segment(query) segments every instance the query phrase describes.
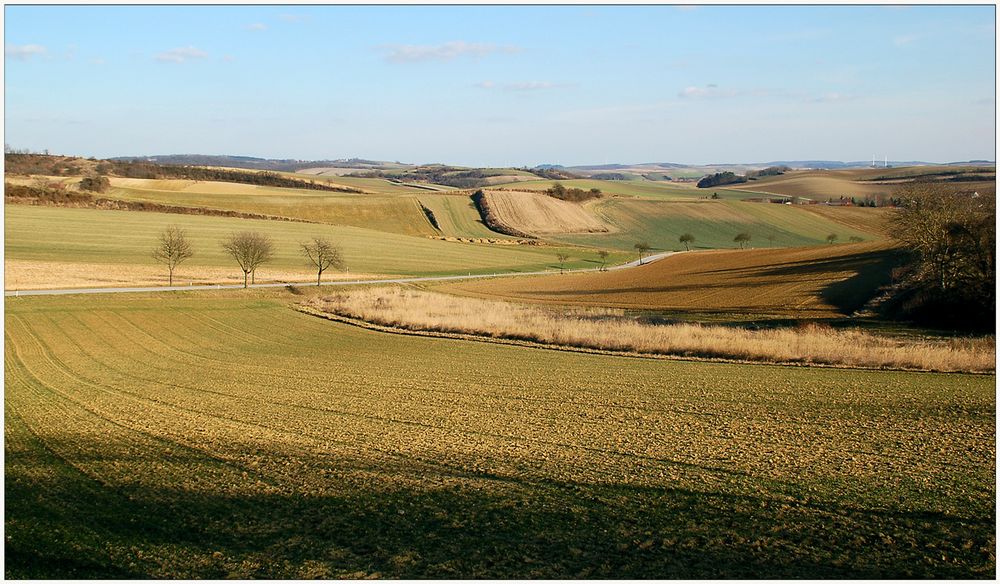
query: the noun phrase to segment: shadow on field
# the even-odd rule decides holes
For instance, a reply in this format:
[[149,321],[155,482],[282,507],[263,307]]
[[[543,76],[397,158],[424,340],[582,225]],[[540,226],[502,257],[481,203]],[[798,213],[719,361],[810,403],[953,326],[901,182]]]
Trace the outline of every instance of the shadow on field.
[[[549,299],[611,296],[616,294],[663,295],[722,290],[741,290],[746,298],[754,298],[759,290],[771,287],[770,279],[809,283],[819,275],[840,272],[855,272],[852,276],[823,286],[819,293],[822,300],[846,315],[860,308],[877,293],[878,288],[890,282],[892,269],[905,263],[905,253],[897,248],[874,252],[867,252],[810,261],[780,263],[762,266],[702,270],[696,273],[725,276],[714,283],[703,282],[691,283],[666,283],[654,286],[613,287],[599,288],[550,290],[532,290],[530,296]],[[756,312],[768,309],[754,304],[742,305],[735,297],[732,305],[724,308],[692,307],[685,309],[675,309],[680,313],[689,312],[726,314],[743,311]],[[781,305],[780,299],[775,299],[775,306]]]
[[867,252],[823,260],[787,263],[761,273],[761,275],[779,277],[794,277],[811,274],[832,272],[855,271],[854,276],[832,283],[823,288],[820,294],[823,301],[835,307],[844,314],[849,314],[860,308],[875,295],[879,288],[890,283],[892,269],[901,266],[905,261],[905,253],[898,249],[889,249],[873,252]]
[[[271,483],[272,494],[229,496],[203,486],[218,461],[203,460],[185,480],[187,488],[106,487],[40,447],[8,458],[6,476],[6,578],[330,578],[334,577],[435,578],[896,578],[901,577],[980,578],[993,577],[993,518],[964,518],[939,514],[861,508],[760,495],[749,496],[688,490],[463,475],[404,465],[355,474],[338,467],[335,474],[321,469],[332,461],[309,461],[290,476],[311,479],[316,488],[297,488],[262,475],[249,474],[244,490],[252,493],[258,478]],[[131,458],[104,463],[135,465]]]

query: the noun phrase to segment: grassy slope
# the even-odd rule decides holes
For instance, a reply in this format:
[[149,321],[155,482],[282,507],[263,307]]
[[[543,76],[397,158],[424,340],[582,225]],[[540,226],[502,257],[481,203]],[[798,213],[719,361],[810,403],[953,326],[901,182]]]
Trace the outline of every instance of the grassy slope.
[[[5,247],[7,259],[130,264],[152,264],[149,254],[160,231],[168,225],[175,224],[187,229],[197,254],[185,265],[230,266],[236,265],[221,250],[219,242],[234,231],[259,230],[271,235],[277,248],[271,268],[301,268],[305,263],[297,245],[315,235],[324,235],[341,246],[348,266],[352,272],[407,274],[488,272],[512,269],[520,271],[557,268],[555,257],[558,247],[497,246],[456,243],[355,228],[287,222],[154,213],[35,207],[13,205],[7,207],[5,219],[6,236]],[[570,251],[572,265],[581,267],[594,266],[595,254],[575,249]]]
[[744,316],[754,318],[834,318],[854,311],[870,298],[878,286],[888,283],[889,268],[898,262],[897,253],[882,242],[802,248],[765,249],[738,251],[710,251],[676,255],[634,270],[614,272],[518,278],[489,283],[463,282],[441,286],[446,291],[468,295],[545,303],[617,307],[691,314],[700,317],[730,318]]
[[132,185],[116,179],[106,196],[126,200],[149,201],[165,204],[224,209],[294,218],[334,225],[347,225],[409,235],[432,235],[437,234],[420,209],[415,197],[411,195],[374,195],[342,194],[319,191],[236,185],[226,183],[192,184],[181,189],[168,189],[170,181],[143,181],[150,184]]
[[[753,246],[801,246],[822,243],[828,234],[836,232],[842,241],[854,236],[871,239],[872,235],[831,221],[793,206],[773,204],[725,201],[672,202],[643,200],[609,199],[592,206],[591,210],[617,229],[613,233],[561,236],[558,240],[577,244],[630,250],[637,241],[647,241],[654,249],[667,250],[685,249],[678,239],[681,234],[690,233],[695,237],[694,248],[730,248],[739,246],[733,240],[736,234],[744,231],[751,234]],[[767,239],[770,234],[774,236],[773,244]]]
[[421,203],[433,212],[443,235],[457,237],[509,239],[507,236],[494,232],[484,225],[470,197],[466,196],[430,194],[422,194],[418,198]]
[[255,292],[147,296],[7,299],[5,322],[5,577],[311,578],[320,577],[552,578],[895,577],[991,578],[995,569],[995,377],[850,371],[655,361],[383,334],[331,323],[291,311],[284,304],[302,297]]

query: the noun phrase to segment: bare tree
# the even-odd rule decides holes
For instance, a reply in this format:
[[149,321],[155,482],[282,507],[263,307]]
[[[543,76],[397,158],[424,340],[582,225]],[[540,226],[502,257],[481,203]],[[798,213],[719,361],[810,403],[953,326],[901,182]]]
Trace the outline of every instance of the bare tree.
[[564,266],[565,262],[569,259],[568,255],[564,253],[557,253],[556,256],[559,262],[560,266],[560,272],[562,273],[564,270]]
[[767,238],[769,242],[769,246],[773,247],[773,244],[777,236],[773,233],[769,233],[766,237]]
[[835,233],[830,233],[826,238],[826,240],[828,244],[832,244],[836,242],[839,236]]
[[748,245],[751,240],[751,234],[747,232],[741,232],[734,237],[734,242],[738,243],[742,250],[747,243]]
[[246,289],[248,275],[255,274],[255,270],[262,264],[270,260],[273,254],[273,245],[271,239],[266,235],[259,232],[243,231],[245,232],[233,233],[222,245],[224,251],[235,259],[244,274],[244,285]]
[[342,258],[339,248],[324,238],[318,237],[314,237],[311,243],[300,243],[301,251],[318,270],[317,277],[317,286],[320,286],[322,273],[327,269],[332,267],[337,269],[342,268],[344,264]]
[[601,261],[600,271],[606,271],[606,267],[607,259],[610,255],[607,250],[599,250],[596,254],[600,257]]
[[168,269],[168,285],[172,286],[172,278],[175,268],[181,263],[194,255],[192,247],[186,236],[185,231],[173,225],[166,228],[160,235],[159,244],[153,249],[152,254],[153,259],[166,265]]
[[690,251],[690,245],[695,239],[693,235],[689,233],[683,233],[679,238],[680,242],[685,245],[686,251]]
[[651,247],[647,242],[643,241],[636,243],[633,248],[637,250],[639,257],[639,262],[641,266],[643,262],[643,254],[649,251]]

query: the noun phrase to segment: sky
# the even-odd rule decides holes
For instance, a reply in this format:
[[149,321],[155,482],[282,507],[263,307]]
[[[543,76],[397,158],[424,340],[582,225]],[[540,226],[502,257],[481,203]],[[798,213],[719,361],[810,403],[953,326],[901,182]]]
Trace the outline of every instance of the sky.
[[701,164],[795,160],[866,160],[872,157],[939,162],[995,158],[995,7],[989,6],[161,6],[5,6],[4,139],[11,147],[95,157],[190,153],[239,155],[310,160],[352,158],[475,166],[517,166],[660,162]]

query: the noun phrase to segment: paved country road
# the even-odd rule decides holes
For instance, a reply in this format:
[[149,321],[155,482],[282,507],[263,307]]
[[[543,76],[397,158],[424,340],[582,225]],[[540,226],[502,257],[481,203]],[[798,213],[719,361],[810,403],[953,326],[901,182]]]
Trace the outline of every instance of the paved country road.
[[[125,293],[216,290],[221,289],[240,289],[244,287],[241,283],[224,285],[172,286],[60,289],[46,289],[5,291],[5,296],[11,297],[50,295]],[[412,277],[388,279],[349,280],[322,282],[322,286],[337,286],[440,281],[477,279],[498,277],[554,274],[552,271],[537,271],[533,272],[506,272],[489,274]],[[283,287],[289,285],[309,285],[309,282],[282,282],[278,283],[254,284],[247,287],[254,288],[264,288]],[[665,252],[644,257],[642,265],[650,263],[680,252]],[[608,267],[608,271],[631,268],[640,265],[639,259],[627,263]],[[595,272],[598,268],[588,268],[575,270],[566,270],[567,273]]]

